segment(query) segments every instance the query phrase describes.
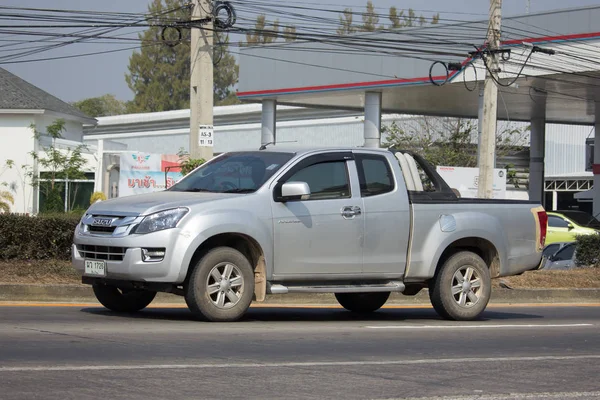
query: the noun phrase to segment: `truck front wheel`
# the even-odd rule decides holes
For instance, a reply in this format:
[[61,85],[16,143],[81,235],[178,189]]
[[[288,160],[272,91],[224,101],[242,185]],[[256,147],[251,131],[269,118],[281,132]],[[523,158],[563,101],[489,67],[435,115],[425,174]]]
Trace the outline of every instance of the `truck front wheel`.
[[252,301],[254,290],[254,272],[248,259],[238,250],[228,247],[220,247],[211,250],[202,257],[195,266],[184,288],[186,302],[190,310],[199,318],[217,322],[231,322],[240,319],[248,309]]
[[95,296],[102,305],[110,310],[117,312],[134,312],[142,310],[150,304],[156,296],[156,292],[144,290],[130,289],[122,289],[112,286],[94,284],[93,289]]
[[437,313],[444,318],[452,320],[474,320],[485,310],[491,296],[491,281],[489,269],[481,257],[474,253],[467,251],[462,251],[453,255],[445,261],[430,284],[429,296],[433,306]]
[[384,305],[390,296],[390,292],[372,292],[370,293],[335,293],[335,296],[341,306],[350,311],[361,313],[368,313],[376,311]]

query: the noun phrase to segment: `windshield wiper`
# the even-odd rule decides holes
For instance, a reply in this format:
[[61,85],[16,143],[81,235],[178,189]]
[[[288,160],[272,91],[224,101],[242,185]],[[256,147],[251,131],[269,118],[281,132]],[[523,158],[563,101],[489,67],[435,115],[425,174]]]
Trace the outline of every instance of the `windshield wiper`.
[[182,190],[185,192],[192,192],[196,193],[200,192],[215,193],[212,191],[207,189],[195,188],[190,188],[192,189]]
[[255,189],[233,189],[229,190],[221,192],[222,193],[236,193],[240,194],[247,193],[251,193],[255,191]]

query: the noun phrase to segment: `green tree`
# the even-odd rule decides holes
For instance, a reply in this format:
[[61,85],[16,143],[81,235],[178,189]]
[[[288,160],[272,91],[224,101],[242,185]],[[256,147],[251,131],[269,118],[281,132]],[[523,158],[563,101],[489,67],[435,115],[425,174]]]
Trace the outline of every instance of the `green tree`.
[[216,36],[219,44],[215,51],[220,53],[217,56],[213,79],[214,79],[214,104],[218,106],[241,104],[234,90],[234,85],[238,82],[239,72],[239,67],[234,56],[228,51],[229,45],[229,34],[217,33]]
[[126,103],[117,99],[113,94],[106,94],[105,95],[98,97],[84,99],[73,103],[72,105],[92,118],[125,114],[127,111]]
[[[126,76],[126,82],[134,94],[134,99],[128,103],[128,112],[154,112],[188,108],[190,97],[190,29],[181,29],[182,41],[178,41],[178,32],[173,29],[166,29],[165,37],[171,45],[167,45],[162,37],[163,31],[162,26],[170,24],[174,21],[185,21],[191,18],[187,0],[153,0],[148,8],[149,14],[155,16],[154,20],[155,25],[138,35],[143,45],[140,51],[134,52],[129,61],[129,72]],[[232,98],[232,88],[237,83],[239,70],[234,57],[229,51],[229,40],[227,35],[217,32],[215,39],[214,58],[216,65],[214,72],[214,100],[216,105],[220,105],[222,101],[235,102]]]
[[[397,11],[399,10],[396,7],[392,6],[389,11],[389,19],[391,23],[390,28],[394,29],[406,27],[410,27],[423,26],[427,24],[428,20],[424,15],[417,16],[414,10],[409,8],[406,14],[404,10]],[[430,24],[439,24],[439,12],[432,17]]]
[[296,26],[286,26],[283,31],[283,37],[286,42],[292,42],[296,40],[297,38]]
[[340,25],[336,31],[338,35],[343,36],[352,34],[356,32],[357,30],[353,23],[353,13],[351,8],[347,8],[339,15]]
[[367,1],[366,11],[362,15],[362,19],[363,23],[359,29],[364,32],[373,32],[377,30],[382,30],[384,29],[383,25],[378,25],[379,21],[379,17],[375,10],[372,0]]
[[8,213],[11,211],[11,207],[14,203],[14,199],[13,195],[9,192],[8,191],[0,190],[0,213]]
[[[382,146],[412,151],[419,154],[435,166],[477,167],[477,121],[455,118],[419,117],[411,123],[400,126],[396,122],[382,128],[382,136],[386,138]],[[497,159],[516,153],[523,148],[522,144],[529,128],[519,128],[507,127],[497,132],[496,145],[496,151]]]
[[266,15],[261,14],[257,16],[254,28],[247,31],[246,34],[246,41],[242,45],[246,46],[267,44],[276,41],[279,36],[279,31],[280,27],[278,18],[270,26],[269,25],[266,19]]
[[[367,3],[365,12],[361,14],[363,23],[359,26],[353,26],[353,12],[351,8],[346,8],[339,16],[339,26],[336,33],[341,36],[347,35],[357,32],[355,31],[371,32],[387,29],[383,24],[379,24],[379,15],[376,11],[372,1],[370,0]],[[394,6],[390,7],[388,17],[391,23],[389,26],[390,29],[395,29],[409,27],[423,26],[427,24],[429,20],[423,15],[418,16],[413,9],[404,10],[400,10]],[[429,23],[432,24],[439,24],[439,13],[433,15]]]
[[392,24],[391,24],[390,28],[394,29],[404,27],[404,10],[400,10],[400,13],[394,5],[390,9],[389,14],[389,18]]
[[[40,145],[41,152],[33,151],[30,154],[34,160],[37,160],[38,164],[44,171],[39,178],[34,176],[32,184],[39,187],[42,192],[46,195],[46,203],[44,209],[40,212],[63,212],[65,207],[62,198],[63,183],[58,180],[72,180],[85,179],[85,173],[83,169],[87,163],[82,154],[85,146],[81,144],[72,150],[66,150],[60,149],[57,145],[57,140],[62,138],[62,134],[65,130],[65,120],[59,119],[47,126],[45,134],[38,131],[35,125],[30,125],[34,133],[36,140],[40,140],[44,136],[48,136],[52,142],[49,146]],[[77,196],[74,194],[73,199]],[[39,181],[40,177],[43,181]]]
[[201,158],[191,158],[190,154],[182,148],[181,148],[179,152],[177,153],[179,157],[179,164],[181,168],[181,172],[184,176],[188,174],[206,162],[206,160]]

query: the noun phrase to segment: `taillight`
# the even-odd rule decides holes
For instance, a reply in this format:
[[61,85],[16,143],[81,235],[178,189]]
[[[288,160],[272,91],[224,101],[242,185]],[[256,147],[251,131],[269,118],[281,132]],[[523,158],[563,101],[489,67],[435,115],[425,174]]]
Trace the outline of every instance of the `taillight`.
[[542,210],[537,212],[539,225],[540,229],[540,246],[543,250],[545,243],[547,232],[548,215],[547,215],[546,211]]

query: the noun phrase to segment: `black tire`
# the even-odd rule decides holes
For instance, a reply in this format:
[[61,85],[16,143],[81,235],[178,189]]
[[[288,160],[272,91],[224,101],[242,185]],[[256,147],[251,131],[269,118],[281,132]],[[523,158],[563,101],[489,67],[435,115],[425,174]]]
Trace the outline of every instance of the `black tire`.
[[386,302],[390,296],[390,292],[372,292],[370,293],[335,293],[335,297],[342,307],[350,311],[358,313],[371,313],[381,308]]
[[[238,250],[228,247],[218,247],[207,252],[197,263],[184,287],[185,299],[190,310],[200,319],[217,322],[232,322],[240,319],[245,313],[252,302],[254,291],[254,271],[248,259]],[[225,274],[231,265],[231,271],[228,278]],[[216,279],[215,275],[220,276],[223,280]],[[213,292],[216,288],[217,292],[209,293],[209,287]],[[237,301],[231,300],[237,298]]]
[[[463,251],[453,255],[445,261],[430,284],[429,296],[432,304],[437,313],[445,319],[465,321],[477,319],[485,309],[491,297],[491,281],[489,269],[481,257],[474,253],[467,251]],[[470,269],[471,273],[468,285],[465,282]],[[473,286],[477,282],[479,286]]]
[[98,285],[93,285],[93,290],[96,297],[103,306],[112,311],[119,312],[136,312],[141,310],[148,306],[152,302],[156,295],[156,292],[152,291],[132,289],[120,289],[114,286]]

